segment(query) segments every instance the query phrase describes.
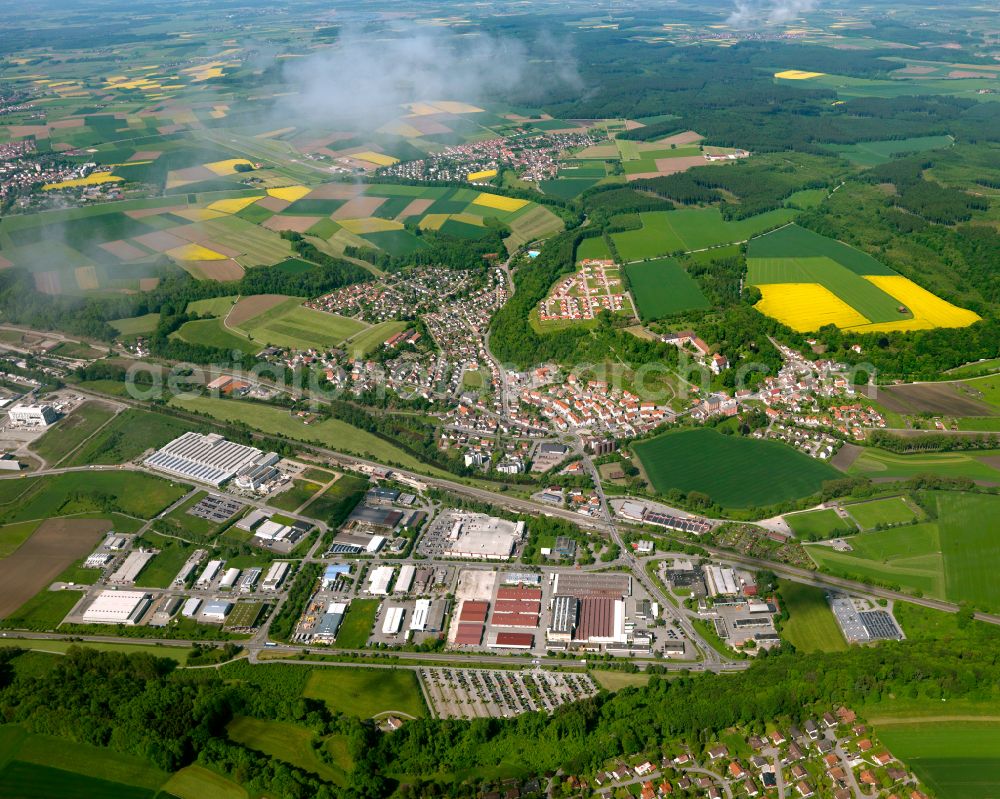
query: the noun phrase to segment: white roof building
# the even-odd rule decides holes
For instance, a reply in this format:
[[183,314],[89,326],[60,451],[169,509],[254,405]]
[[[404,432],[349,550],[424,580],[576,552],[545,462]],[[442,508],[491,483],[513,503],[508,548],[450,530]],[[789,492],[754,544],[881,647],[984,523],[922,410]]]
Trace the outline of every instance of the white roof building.
[[398,633],[401,628],[405,610],[403,607],[392,607],[387,610],[383,623],[382,630],[383,634],[388,635],[394,635]]
[[235,585],[240,573],[240,569],[236,568],[230,568],[225,573],[220,583],[220,589],[230,589]]
[[389,591],[389,584],[391,583],[394,572],[394,567],[390,566],[380,566],[373,570],[369,576],[369,584],[367,591],[369,594],[383,596],[388,595]]
[[155,552],[141,550],[137,550],[130,553],[121,565],[111,576],[109,582],[117,584],[129,584],[133,583],[147,563],[155,556]]
[[414,610],[409,623],[409,629],[415,631],[422,631],[426,629],[427,621],[431,603],[430,599],[420,599],[416,601]]
[[290,567],[289,561],[275,561],[270,567],[265,576],[262,586],[263,590],[276,590],[280,585],[287,575]]
[[15,405],[8,412],[9,422],[28,427],[46,427],[58,420],[58,415],[51,405],[45,404],[34,404],[30,405]]
[[106,590],[101,592],[84,613],[83,618],[84,623],[105,624],[123,624],[131,626],[137,624],[151,603],[151,595],[141,591],[124,591]]
[[202,600],[196,597],[192,597],[185,602],[181,612],[182,616],[189,618],[193,618],[196,614],[201,604]]
[[166,473],[212,485],[217,487],[249,467],[271,458],[274,452],[265,456],[261,450],[229,441],[217,433],[205,435],[193,432],[188,432],[175,439],[146,459],[145,465]]
[[393,593],[406,593],[411,589],[415,574],[415,567],[411,564],[404,564],[400,569],[399,575],[393,588]]
[[220,560],[211,560],[207,565],[202,573],[196,581],[196,586],[200,588],[208,587],[218,574],[225,561]]

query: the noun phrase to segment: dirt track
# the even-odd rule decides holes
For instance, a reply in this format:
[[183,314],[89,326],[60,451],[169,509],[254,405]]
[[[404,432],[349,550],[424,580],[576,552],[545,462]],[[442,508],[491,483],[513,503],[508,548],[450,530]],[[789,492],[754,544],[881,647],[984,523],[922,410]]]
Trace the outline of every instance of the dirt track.
[[11,556],[0,560],[0,618],[5,618],[15,611],[29,599],[52,583],[73,562],[90,553],[104,534],[114,527],[107,519],[53,519],[45,521]]

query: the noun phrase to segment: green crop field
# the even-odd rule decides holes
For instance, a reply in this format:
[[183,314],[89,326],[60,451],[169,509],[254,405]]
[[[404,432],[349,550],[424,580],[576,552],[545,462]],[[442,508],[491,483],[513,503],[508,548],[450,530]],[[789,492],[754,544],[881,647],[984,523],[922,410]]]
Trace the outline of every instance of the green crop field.
[[58,425],[44,434],[31,445],[31,449],[48,463],[49,467],[55,466],[116,415],[115,410],[110,406],[101,402],[88,401],[82,404],[61,421]]
[[835,510],[831,508],[786,515],[784,519],[797,537],[804,540],[820,540],[845,535],[850,535],[857,532],[857,527],[847,520],[841,518]]
[[904,761],[935,794],[943,799],[997,799],[1000,795],[1000,722],[984,720],[956,721],[927,719],[916,723],[888,723],[879,725],[878,731],[882,740],[894,755]]
[[13,492],[11,499],[18,499],[12,503],[5,496],[0,501],[0,519],[9,522],[110,510],[101,500],[105,497],[119,510],[126,514],[148,519],[185,494],[187,489],[157,477],[135,472],[104,471],[100,472],[70,472],[49,476],[24,478],[17,487],[24,492]]
[[355,599],[350,602],[337,636],[336,644],[339,648],[358,649],[365,647],[376,620],[380,599]]
[[839,474],[832,467],[778,442],[723,435],[713,430],[705,428],[668,434],[635,444],[634,448],[657,493],[664,494],[672,489],[705,493],[723,507],[743,508],[766,505],[807,496],[818,491],[825,480],[835,479]]
[[194,650],[190,647],[140,643],[86,642],[60,640],[16,638],[8,636],[0,639],[0,647],[16,647],[40,653],[63,654],[71,647],[80,646],[101,651],[129,654],[147,654],[160,658],[169,658],[180,664],[184,664],[189,653]]
[[391,336],[406,329],[408,323],[404,321],[387,321],[376,324],[353,335],[345,347],[354,357],[366,356],[377,348]]
[[329,419],[307,426],[284,410],[266,405],[206,397],[178,397],[171,398],[172,406],[208,415],[219,420],[242,422],[258,430],[365,456],[387,463],[394,462],[403,466],[443,476],[448,474],[425,464],[381,438],[336,419]]
[[924,136],[893,140],[873,141],[847,145],[828,145],[829,148],[856,164],[864,166],[873,166],[887,162],[901,155],[951,147],[955,141],[949,136]]
[[909,455],[900,455],[876,449],[866,448],[847,470],[850,475],[873,478],[906,479],[928,474],[943,477],[961,477],[1000,483],[1000,471],[991,464],[1000,451],[928,453],[920,453]]
[[38,519],[29,521],[16,523],[0,527],[0,558],[6,557],[14,552],[22,544],[28,539],[39,525]]
[[187,314],[194,314],[202,316],[225,317],[232,308],[238,298],[235,294],[230,296],[216,297],[189,302],[186,308]]
[[657,260],[626,265],[625,269],[631,291],[638,307],[639,314],[643,321],[650,321],[683,311],[708,307],[709,303],[695,280],[673,259],[666,258]]
[[174,774],[163,787],[164,791],[178,799],[247,799],[247,792],[237,784],[208,769],[198,765],[191,765]]
[[324,701],[331,710],[363,718],[368,718],[391,711],[415,717],[425,717],[426,709],[416,675],[413,671],[406,669],[374,669],[331,667],[313,670],[309,675],[303,696]]
[[821,588],[781,579],[779,583],[779,593],[790,618],[782,623],[781,635],[795,646],[797,650],[808,652],[822,651],[826,652],[846,650],[847,645],[826,598],[826,592]]
[[20,629],[35,630],[55,630],[80,599],[84,596],[80,591],[74,590],[51,591],[44,589],[26,602],[3,621],[4,626]]
[[753,239],[748,246],[748,259],[828,258],[834,261],[859,275],[895,275],[894,271],[869,255],[848,245],[793,224],[787,226]]
[[863,530],[870,530],[880,525],[895,525],[906,524],[914,521],[918,518],[917,513],[905,497],[892,497],[866,502],[847,505],[845,509]]
[[796,210],[784,208],[764,213],[741,220],[725,221],[717,208],[644,212],[639,214],[643,227],[638,230],[616,233],[612,237],[623,260],[628,261],[642,260],[682,251],[698,250],[747,240],[767,230],[791,221],[797,214]]
[[603,236],[582,239],[576,250],[576,260],[579,261],[586,259],[607,260],[611,260],[612,256],[608,248]]
[[824,286],[859,312],[871,322],[887,322],[913,318],[912,312],[900,313],[898,301],[855,272],[830,257],[813,257],[795,258],[748,258],[747,284],[756,285],[779,283],[817,283]]
[[346,783],[346,775],[342,770],[333,768],[322,761],[312,748],[311,742],[315,734],[309,729],[288,723],[238,716],[230,722],[226,729],[229,738],[246,746],[302,769],[316,774],[326,780],[342,786]]
[[828,547],[810,546],[806,549],[817,565],[825,570],[843,577],[874,580],[955,602],[967,601],[977,607],[993,611],[1000,609],[1000,593],[994,576],[1000,564],[1000,496],[941,491],[926,494],[927,499],[935,503],[937,520],[879,532],[865,533],[846,539],[854,549],[850,552],[835,552]]
[[84,774],[12,759],[0,772],[0,795],[12,799],[37,799],[44,797],[64,799],[152,799],[155,791],[91,777]]
[[259,346],[271,345],[292,347],[299,349],[320,348],[338,345],[346,339],[367,329],[365,324],[352,319],[303,307],[299,298],[290,298],[284,302],[239,325],[239,331],[245,333]]
[[253,346],[247,338],[235,334],[223,325],[223,320],[215,317],[207,319],[188,321],[170,335],[171,338],[177,338],[188,343],[228,350],[249,351]]
[[113,327],[123,336],[135,336],[148,334],[153,332],[159,322],[160,316],[157,312],[144,315],[113,320],[109,323]]

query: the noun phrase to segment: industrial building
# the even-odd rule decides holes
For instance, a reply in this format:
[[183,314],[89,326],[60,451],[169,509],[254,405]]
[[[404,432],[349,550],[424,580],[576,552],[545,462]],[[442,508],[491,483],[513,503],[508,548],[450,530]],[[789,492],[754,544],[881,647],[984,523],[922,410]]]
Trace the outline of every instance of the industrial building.
[[411,564],[404,564],[400,569],[399,575],[393,588],[393,594],[404,594],[409,592],[413,583],[415,572],[415,567]]
[[202,573],[198,578],[196,582],[196,587],[203,589],[208,587],[215,579],[224,564],[223,560],[211,560],[206,566]]
[[191,597],[185,603],[180,614],[186,618],[193,618],[197,613],[201,605],[202,599],[195,597]]
[[331,602],[324,613],[318,620],[311,640],[321,643],[331,643],[335,640],[347,609],[347,604],[343,602]]
[[223,622],[233,608],[233,603],[225,600],[214,600],[206,602],[202,609],[201,615],[208,621]]
[[523,538],[525,530],[524,522],[513,522],[479,514],[463,514],[453,525],[447,539],[447,546],[443,554],[448,557],[483,560],[505,560],[510,558],[518,541]]
[[624,600],[605,597],[584,597],[579,600],[579,622],[572,639],[574,642],[591,645],[612,644],[623,644],[627,642],[625,627],[626,608]]
[[730,568],[709,565],[706,571],[706,576],[710,595],[715,596],[738,596],[740,592],[740,588],[734,570]]
[[154,551],[141,550],[131,551],[121,565],[110,577],[109,582],[116,584],[132,584],[148,563],[158,553]]
[[145,464],[151,468],[180,477],[212,485],[217,487],[236,476],[251,473],[260,466],[271,466],[279,461],[277,453],[264,453],[258,449],[232,442],[217,434],[203,434],[188,432],[175,439],[146,459]]
[[631,595],[632,578],[630,574],[621,572],[612,573],[557,573],[554,578],[553,594],[564,594],[574,596],[581,599],[585,597],[595,597],[618,598]]
[[105,590],[100,593],[83,614],[84,623],[105,624],[122,624],[131,626],[137,624],[151,604],[152,598],[150,594],[140,591],[127,591]]
[[391,607],[386,612],[382,627],[382,633],[385,635],[395,635],[400,631],[405,613],[404,607]]
[[350,575],[351,569],[350,564],[339,563],[326,565],[322,582],[322,590],[327,591],[332,590],[340,579]]
[[553,600],[550,623],[547,633],[547,639],[551,641],[570,642],[577,625],[579,608],[579,601],[576,597],[567,595],[556,595]]
[[272,591],[277,590],[288,574],[290,567],[289,562],[283,561],[275,561],[270,567],[264,578],[262,586],[263,590],[268,591]]
[[490,648],[528,650],[532,648],[534,644],[534,635],[530,633],[500,632],[496,632],[490,634],[487,644]]
[[236,568],[230,568],[224,574],[220,582],[220,589],[225,590],[232,589],[235,585],[240,573],[240,569]]
[[370,595],[384,596],[389,594],[389,587],[395,570],[392,566],[381,566],[374,569],[369,575],[369,584],[367,591]]
[[414,610],[410,620],[409,629],[414,631],[421,632],[425,630],[427,626],[427,620],[431,605],[431,601],[427,599],[418,599],[415,604]]
[[8,419],[10,423],[21,427],[38,428],[46,428],[58,420],[59,416],[53,407],[47,404],[27,404],[13,406],[8,412]]

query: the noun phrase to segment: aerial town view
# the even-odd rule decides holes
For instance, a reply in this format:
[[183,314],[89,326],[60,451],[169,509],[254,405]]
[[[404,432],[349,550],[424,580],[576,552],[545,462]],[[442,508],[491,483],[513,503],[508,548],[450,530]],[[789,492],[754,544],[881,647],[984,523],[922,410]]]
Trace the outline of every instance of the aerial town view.
[[1000,133],[1000,9],[989,3],[880,0],[613,0],[607,3],[543,0],[303,0],[7,2],[0,17],[0,799],[1000,799]]

